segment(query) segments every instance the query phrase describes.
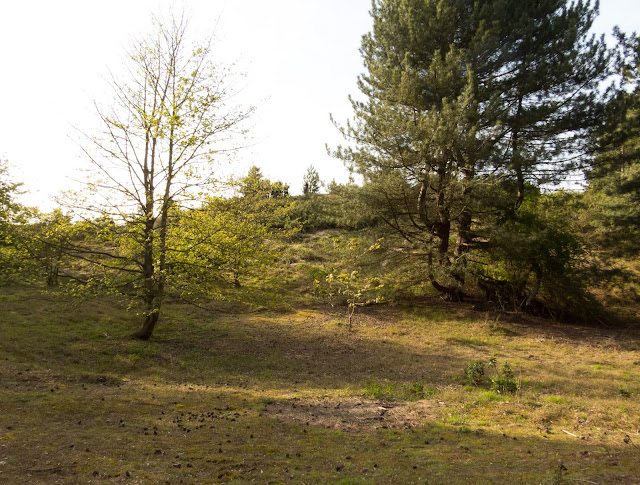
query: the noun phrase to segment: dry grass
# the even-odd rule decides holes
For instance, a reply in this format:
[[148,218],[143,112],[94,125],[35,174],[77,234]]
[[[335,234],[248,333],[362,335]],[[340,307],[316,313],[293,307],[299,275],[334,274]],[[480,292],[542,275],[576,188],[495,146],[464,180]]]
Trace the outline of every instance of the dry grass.
[[[487,313],[434,300],[418,308],[378,307],[359,313],[352,333],[343,325],[344,315],[329,307],[295,307],[286,312],[208,313],[192,308],[171,305],[152,342],[139,342],[127,338],[138,322],[115,301],[100,300],[76,306],[62,297],[32,289],[2,289],[0,301],[0,483],[334,483],[351,484],[406,483],[640,483],[640,336],[636,330],[577,327],[552,323],[516,315]],[[499,364],[509,362],[521,381],[517,394],[497,394],[486,384],[476,387],[465,382],[464,369],[469,362],[489,359],[494,353]]]

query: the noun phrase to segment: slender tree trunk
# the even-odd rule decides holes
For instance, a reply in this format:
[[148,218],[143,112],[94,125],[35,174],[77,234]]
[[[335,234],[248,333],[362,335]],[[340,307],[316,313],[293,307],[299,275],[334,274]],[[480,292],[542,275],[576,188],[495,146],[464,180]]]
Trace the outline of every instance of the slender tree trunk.
[[522,97],[520,97],[518,101],[518,109],[517,109],[515,125],[513,129],[512,142],[512,160],[513,168],[516,172],[517,190],[516,200],[514,206],[514,212],[518,210],[524,201],[525,182],[523,170],[522,155],[520,152],[519,128],[518,124],[519,124],[522,108]]
[[[438,218],[430,223],[429,232],[437,239],[435,249],[437,256],[437,264],[440,266],[447,266],[451,264],[449,257],[449,249],[452,223],[449,208],[447,204],[445,191],[446,181],[446,174],[445,167],[443,166],[438,169],[438,186],[434,190],[436,196],[435,205],[436,217]],[[434,253],[433,248],[429,248],[428,253],[428,265],[427,276],[430,282],[435,289],[447,295],[450,299],[460,300],[464,297],[460,288],[456,287],[452,288],[437,281],[434,272]],[[425,204],[426,198],[427,184],[423,181],[418,198],[418,208],[423,222],[427,223],[429,218],[426,215]]]
[[458,228],[457,233],[456,244],[454,252],[454,256],[457,258],[461,258],[466,252],[468,252],[471,241],[471,235],[472,215],[471,210],[467,202],[470,198],[472,190],[471,186],[474,175],[473,169],[464,169],[463,174],[462,199],[463,207],[458,215],[457,220]]
[[[167,177],[162,201],[162,205],[160,209],[158,247],[154,247],[154,238],[156,229],[156,222],[153,216],[154,206],[154,198],[153,179],[151,175],[147,193],[147,219],[145,227],[145,258],[144,273],[146,288],[147,315],[140,329],[133,334],[134,337],[147,341],[151,336],[159,319],[164,298],[166,283],[166,266],[168,223],[172,202],[171,197],[171,189],[173,178],[173,163],[175,131],[175,124],[172,122],[169,137],[169,146],[167,166]],[[155,161],[155,138],[152,147],[152,165]],[[154,251],[157,252],[158,268],[154,264]]]
[[153,219],[148,215],[145,224],[145,230],[144,257],[143,262],[144,296],[146,315],[145,319],[140,329],[133,334],[133,337],[145,340],[149,339],[158,321],[162,298],[163,288],[159,287],[155,272],[156,269],[153,261],[154,251],[154,226]]
[[350,304],[348,307],[348,329],[351,330],[352,330],[352,326],[353,318],[355,311],[355,305]]
[[542,274],[540,270],[536,270],[536,279],[533,287],[528,297],[525,302],[524,307],[527,308],[531,306],[536,297],[539,292],[541,285]]
[[469,250],[471,239],[472,213],[467,201],[469,200],[471,193],[471,180],[473,177],[473,169],[465,169],[463,172],[462,200],[463,206],[457,217],[457,232],[456,243],[454,253],[456,267],[454,268],[453,275],[460,289],[463,290],[466,278],[466,259],[465,255]]
[[149,340],[159,319],[162,302],[164,294],[164,287],[159,280],[154,262],[154,247],[155,235],[154,220],[152,216],[152,204],[151,206],[151,212],[146,215],[145,228],[143,275],[145,286],[145,293],[144,298],[146,306],[146,314],[145,319],[141,327],[133,335],[134,338],[138,338],[144,340]]
[[154,249],[155,236],[154,199],[154,177],[156,141],[151,132],[151,127],[147,127],[145,144],[145,154],[143,170],[143,180],[145,192],[145,204],[143,208],[143,233],[144,237],[142,273],[144,285],[144,297],[146,315],[142,326],[134,333],[133,337],[145,340],[149,339],[159,318],[159,308],[156,309],[157,288],[155,278]]

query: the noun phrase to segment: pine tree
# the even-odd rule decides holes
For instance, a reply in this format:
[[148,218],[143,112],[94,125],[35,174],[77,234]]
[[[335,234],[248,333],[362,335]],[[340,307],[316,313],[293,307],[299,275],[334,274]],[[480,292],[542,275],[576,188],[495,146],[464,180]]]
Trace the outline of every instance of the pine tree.
[[313,165],[310,165],[307,170],[303,178],[303,195],[318,193],[320,189],[321,183],[319,175],[317,171]]
[[335,154],[363,175],[373,201],[391,227],[406,240],[425,251],[429,278],[436,289],[458,297],[463,294],[465,267],[469,251],[480,243],[487,244],[487,234],[482,233],[492,217],[513,218],[524,199],[527,185],[535,186],[561,179],[581,158],[580,145],[597,119],[596,87],[606,71],[607,55],[603,42],[587,36],[597,10],[597,4],[556,0],[525,2],[510,0],[376,0],[372,7],[373,31],[363,37],[361,49],[367,71],[358,81],[365,101],[351,100],[356,118],[341,131],[356,147],[339,148]]
[[617,69],[620,76],[620,84],[614,88],[607,107],[606,121],[597,138],[597,156],[591,169],[587,174],[589,185],[586,200],[592,204],[591,221],[598,226],[602,242],[609,247],[614,247],[622,253],[636,254],[640,247],[639,237],[640,233],[640,37],[634,34],[628,36],[617,30],[616,34],[618,41]]

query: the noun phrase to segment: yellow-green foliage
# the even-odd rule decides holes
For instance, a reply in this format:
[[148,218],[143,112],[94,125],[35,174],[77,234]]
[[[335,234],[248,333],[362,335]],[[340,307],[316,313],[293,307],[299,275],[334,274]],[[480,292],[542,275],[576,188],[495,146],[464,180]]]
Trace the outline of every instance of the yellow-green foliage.
[[297,232],[298,228],[287,219],[291,205],[291,199],[270,200],[261,193],[254,196],[246,196],[230,198],[209,198],[199,209],[183,211],[176,215],[176,221],[171,231],[172,267],[176,269],[172,281],[179,286],[184,286],[186,291],[196,292],[206,290],[201,283],[206,281],[214,282],[226,276],[238,285],[241,277],[262,273],[264,266],[272,265],[277,257],[272,246],[273,241],[288,238]]

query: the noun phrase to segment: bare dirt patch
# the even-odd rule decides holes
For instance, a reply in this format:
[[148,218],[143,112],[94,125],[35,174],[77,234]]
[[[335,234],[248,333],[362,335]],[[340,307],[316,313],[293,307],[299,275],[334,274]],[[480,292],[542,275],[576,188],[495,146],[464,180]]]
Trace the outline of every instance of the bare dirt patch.
[[277,402],[265,406],[263,414],[281,422],[348,431],[368,431],[376,429],[408,429],[424,425],[425,421],[434,419],[436,415],[435,408],[439,405],[430,400],[423,400],[407,403],[392,403],[381,401],[351,398],[336,400],[307,400],[295,399]]

